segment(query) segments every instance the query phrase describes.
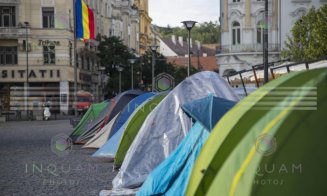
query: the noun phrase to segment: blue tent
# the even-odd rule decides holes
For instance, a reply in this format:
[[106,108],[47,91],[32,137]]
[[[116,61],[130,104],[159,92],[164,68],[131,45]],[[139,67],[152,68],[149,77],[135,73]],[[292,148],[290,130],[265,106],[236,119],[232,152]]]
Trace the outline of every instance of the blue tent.
[[124,108],[118,117],[115,123],[114,124],[109,136],[110,139],[122,126],[127,120],[130,116],[135,110],[138,107],[145,101],[155,95],[155,93],[149,92],[151,93],[146,93],[138,96],[129,102]]
[[141,105],[155,95],[155,93],[146,93],[144,94],[139,96],[135,98],[129,103],[128,103],[118,117],[114,124],[110,134],[109,136],[109,140],[99,149],[91,156],[94,157],[105,157],[114,158],[118,148],[120,140],[123,134],[128,123],[128,120],[130,116],[132,116],[133,112],[137,110],[137,108],[141,107]]
[[235,105],[235,102],[210,95],[205,98],[199,99],[183,105],[182,109],[196,121],[185,138],[182,141],[172,154],[153,170],[145,181],[137,194],[138,196],[149,195],[185,195],[185,193],[189,178],[195,161],[201,149],[208,137],[213,127],[226,112]]

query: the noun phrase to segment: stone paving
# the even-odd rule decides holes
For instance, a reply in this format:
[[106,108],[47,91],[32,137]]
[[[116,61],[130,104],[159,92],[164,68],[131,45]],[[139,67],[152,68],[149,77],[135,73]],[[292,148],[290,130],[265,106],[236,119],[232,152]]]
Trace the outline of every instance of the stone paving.
[[89,156],[96,150],[84,149],[77,145],[70,145],[69,140],[66,140],[68,135],[72,132],[72,128],[68,120],[52,120],[50,121],[25,121],[0,123],[0,195],[3,196],[36,196],[83,195],[91,196],[98,195],[101,190],[106,189],[111,189],[111,182],[117,172],[112,172],[112,164],[101,160],[95,160]]

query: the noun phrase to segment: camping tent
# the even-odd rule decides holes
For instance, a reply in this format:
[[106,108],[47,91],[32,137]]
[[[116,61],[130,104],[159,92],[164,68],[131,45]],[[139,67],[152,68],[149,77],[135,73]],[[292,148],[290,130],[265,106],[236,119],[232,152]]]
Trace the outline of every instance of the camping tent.
[[207,139],[211,130],[217,122],[229,109],[235,105],[235,102],[209,95],[208,97],[193,101],[193,102],[184,104],[182,107],[184,111],[190,115],[196,122],[181,143],[172,154],[150,173],[147,179],[143,184],[140,190],[137,194],[138,196],[155,195],[185,195],[186,186],[194,163],[203,145]]
[[99,149],[91,156],[94,157],[101,157],[114,158],[120,141],[121,137],[124,132],[125,128],[128,123],[128,120],[135,110],[140,109],[139,106],[144,102],[156,94],[152,93],[146,93],[138,96],[128,103],[119,115],[112,128],[109,135],[109,140]]
[[131,115],[142,103],[150,98],[156,94],[152,92],[148,93],[146,93],[138,96],[129,102],[124,108],[120,114],[114,125],[110,134],[109,138],[115,134],[122,126],[128,119]]
[[82,118],[79,122],[70,136],[73,141],[75,141],[81,134],[87,130],[92,122],[99,116],[102,111],[109,107],[110,107],[110,105],[108,101],[104,101],[104,102],[92,104],[85,114],[84,114]]
[[95,135],[84,145],[83,144],[83,148],[99,148],[105,144],[108,140],[110,132],[115,121],[119,114],[118,114]]
[[144,93],[143,91],[135,90],[131,90],[121,93],[115,97],[110,100],[110,107],[108,107],[100,113],[100,115],[90,123],[87,130],[80,134],[79,137],[73,142],[84,144],[90,139],[102,128],[116,116],[128,103],[130,101],[137,96],[142,94]]
[[202,150],[193,168],[186,195],[214,195],[218,193],[222,195],[299,195],[327,195],[327,191],[325,183],[326,173],[324,169],[327,164],[326,150],[327,146],[327,124],[325,115],[327,110],[327,68],[291,73],[271,82],[260,88],[240,102],[225,115],[214,128]]
[[155,96],[150,98],[150,100],[146,102],[141,106],[139,110],[138,110],[132,115],[130,120],[129,120],[122,137],[117,150],[114,162],[115,162],[115,167],[119,167],[122,163],[125,157],[126,153],[133,141],[142,125],[146,118],[151,112],[162,100],[168,94],[166,93],[160,93]]
[[118,191],[124,188],[132,188],[139,187],[144,181],[150,172],[174,150],[185,136],[191,127],[191,119],[181,110],[180,106],[185,103],[189,102],[193,100],[205,97],[211,93],[215,96],[231,100],[238,100],[238,98],[233,92],[225,80],[215,73],[209,71],[205,71],[193,75],[184,80],[167,95],[153,111],[149,114],[138,133],[127,153],[119,172],[113,181],[113,191]]

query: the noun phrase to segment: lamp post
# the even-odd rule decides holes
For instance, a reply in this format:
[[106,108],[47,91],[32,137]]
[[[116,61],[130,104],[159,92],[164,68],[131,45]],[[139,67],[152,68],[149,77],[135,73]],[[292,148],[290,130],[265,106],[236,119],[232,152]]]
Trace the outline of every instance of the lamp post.
[[264,73],[264,83],[268,83],[269,80],[268,75],[268,0],[265,0],[265,13],[264,11],[265,16],[264,23],[264,37],[263,44],[263,55]]
[[28,121],[30,118],[30,116],[28,104],[28,100],[29,92],[28,94],[29,88],[28,90],[29,86],[29,76],[28,71],[29,73],[29,68],[28,51],[28,32],[29,22],[26,21],[24,22],[25,26],[25,37],[26,35],[25,40],[26,38],[25,42],[26,58],[26,94],[25,92],[26,100],[26,110]]
[[[99,97],[102,97],[103,91],[103,80],[102,76],[104,71],[105,71],[106,68],[102,66],[99,66],[98,69],[98,75],[99,73],[98,78],[99,78],[98,83],[97,94],[98,98],[98,102],[100,102],[103,100]],[[100,87],[101,89],[101,90],[99,89]]]
[[194,26],[196,22],[197,23],[196,21],[182,21],[181,24],[182,22],[188,31],[188,63],[187,76],[191,75],[190,74],[190,66],[191,62],[190,53],[190,40],[191,30]]
[[155,73],[155,52],[158,50],[156,49],[160,46],[154,45],[149,46],[150,50],[151,48],[152,56],[152,93],[154,90],[154,79],[155,75],[154,77]]
[[119,72],[119,93],[121,93],[121,72],[123,71],[123,67],[121,65],[117,65],[119,66],[116,66],[116,68]]
[[134,77],[133,70],[133,66],[136,60],[137,59],[128,59],[128,60],[131,65],[131,88],[133,91],[134,87]]

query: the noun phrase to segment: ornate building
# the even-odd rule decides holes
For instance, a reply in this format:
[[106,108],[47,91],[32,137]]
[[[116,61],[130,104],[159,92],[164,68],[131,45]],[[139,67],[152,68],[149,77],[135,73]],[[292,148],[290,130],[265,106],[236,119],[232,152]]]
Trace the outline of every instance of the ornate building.
[[144,54],[147,49],[147,45],[148,47],[151,43],[152,42],[151,37],[151,24],[152,20],[149,15],[148,12],[148,0],[135,0],[135,6],[138,8],[139,12],[139,30],[140,54]]
[[220,0],[220,7],[221,39],[221,53],[217,54],[217,59],[220,66],[220,74],[223,75],[231,71],[237,71],[245,69],[249,69],[251,65],[262,64],[263,60],[262,52],[263,48],[263,31],[265,27],[268,27],[268,37],[269,62],[280,60],[280,50],[284,47],[284,43],[290,33],[291,29],[295,22],[299,17],[307,12],[309,8],[313,6],[318,7],[323,4],[327,0],[294,0],[290,1],[282,0],[269,0],[268,22],[266,23],[264,19],[264,0]]
[[[58,111],[62,113],[68,113],[72,107],[72,100],[74,89],[74,65],[77,65],[77,78],[78,90],[86,90],[92,92],[97,100],[102,96],[100,91],[102,82],[96,53],[98,43],[95,41],[89,41],[85,43],[80,40],[77,41],[76,56],[74,54],[74,14],[73,1],[59,0],[0,0],[0,101],[9,96],[13,89],[23,89],[25,97],[29,99],[24,101],[24,108],[29,107],[38,110],[42,109],[42,102],[49,97],[54,98],[58,107]],[[132,49],[138,51],[139,45],[138,41],[139,15],[137,9],[132,7],[134,1],[128,0],[84,0],[93,11],[95,16],[95,35],[99,34],[107,36],[114,35],[121,37],[125,44]],[[24,90],[26,86],[39,89],[42,94],[34,97]],[[6,110],[13,109],[7,106]],[[14,105],[10,102],[10,106]]]

